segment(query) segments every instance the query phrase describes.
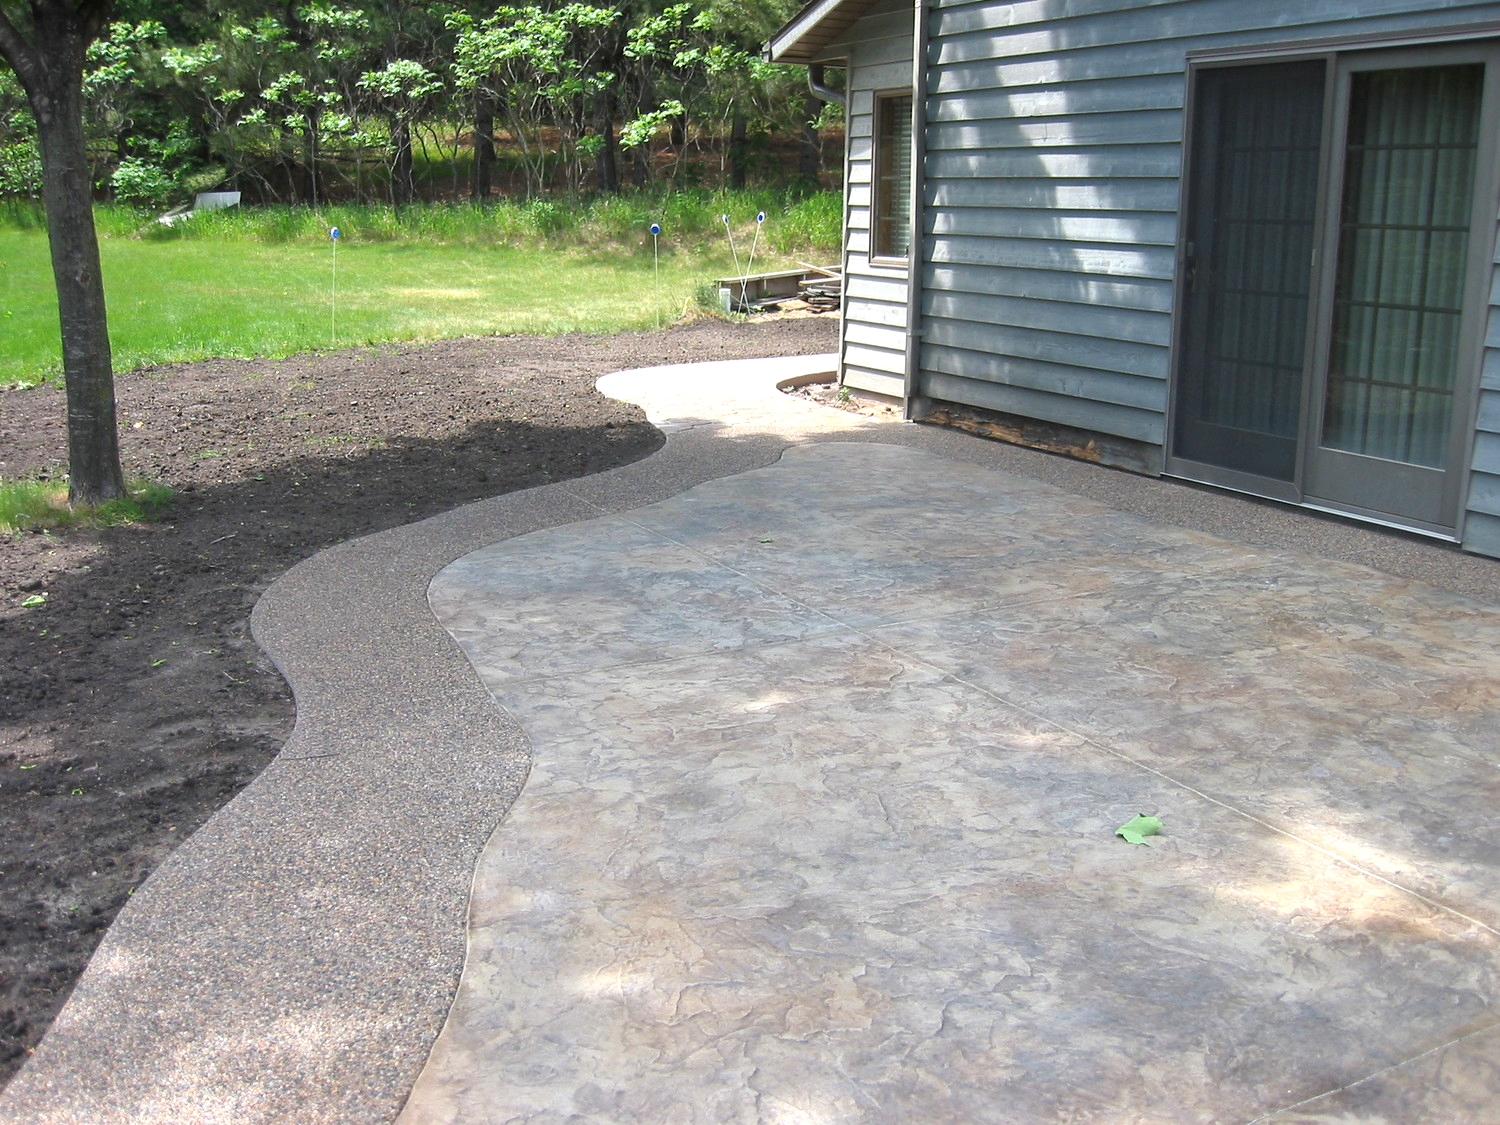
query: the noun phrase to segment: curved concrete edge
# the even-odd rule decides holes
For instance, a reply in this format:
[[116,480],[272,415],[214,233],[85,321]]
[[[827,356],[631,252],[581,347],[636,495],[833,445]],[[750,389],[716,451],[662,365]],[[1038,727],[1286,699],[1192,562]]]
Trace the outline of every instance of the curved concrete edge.
[[212,1123],[390,1121],[397,1115],[443,1023],[462,969],[470,886],[479,852],[521,790],[529,764],[526,736],[494,703],[426,604],[428,582],[450,561],[498,540],[662,499],[702,481],[774,462],[789,443],[822,431],[859,428],[860,421],[778,395],[776,381],[832,369],[833,356],[698,363],[604,377],[615,388],[663,382],[697,390],[666,422],[672,439],[653,456],[608,473],[501,496],[331,548],[297,565],[271,585],[253,610],[252,631],[294,690],[297,723],[287,745],[260,776],[173,853],[121,912],[36,1054],[0,1096],[0,1123]]

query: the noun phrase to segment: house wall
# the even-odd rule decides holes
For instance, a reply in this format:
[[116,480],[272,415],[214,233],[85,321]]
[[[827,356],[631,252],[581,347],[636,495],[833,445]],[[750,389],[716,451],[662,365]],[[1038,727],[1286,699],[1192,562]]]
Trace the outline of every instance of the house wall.
[[1496,248],[1497,271],[1490,295],[1491,303],[1481,384],[1476,436],[1463,542],[1466,548],[1483,554],[1500,557],[1500,246]]
[[882,0],[851,28],[844,41],[829,48],[825,55],[848,57],[848,83],[845,222],[843,330],[841,334],[841,382],[851,387],[901,397],[904,393],[908,279],[908,268],[873,265],[870,257],[874,130],[874,100],[877,92],[910,91],[912,79],[913,6],[900,0]]
[[[1165,435],[1188,50],[1368,34],[1395,35],[1500,18],[1500,3],[1485,0],[930,0],[922,323],[917,393],[1143,442],[1149,464],[1160,470]],[[1496,270],[1464,545],[1500,556],[1500,274]]]

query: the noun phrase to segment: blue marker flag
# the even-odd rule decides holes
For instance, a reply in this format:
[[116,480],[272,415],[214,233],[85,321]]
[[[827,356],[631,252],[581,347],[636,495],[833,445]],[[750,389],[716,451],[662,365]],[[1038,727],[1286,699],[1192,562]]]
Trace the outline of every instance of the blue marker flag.
[[660,223],[653,223],[650,228],[650,233],[654,236],[660,235],[661,231]]
[[341,238],[341,231],[336,227],[332,227],[329,232],[330,238],[335,241]]
[[766,215],[764,211],[759,211],[756,217],[757,223],[763,223],[766,219]]

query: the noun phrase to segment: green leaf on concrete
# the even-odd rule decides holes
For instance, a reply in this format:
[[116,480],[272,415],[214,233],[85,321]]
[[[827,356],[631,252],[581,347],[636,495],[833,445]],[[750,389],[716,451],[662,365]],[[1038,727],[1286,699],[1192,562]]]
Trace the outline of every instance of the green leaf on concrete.
[[1137,845],[1144,845],[1146,837],[1150,837],[1159,833],[1162,827],[1162,823],[1157,817],[1141,814],[1117,828],[1115,834],[1124,839],[1129,843]]
[[46,603],[48,596],[44,593],[30,595],[21,602],[22,608],[29,608],[39,606]]

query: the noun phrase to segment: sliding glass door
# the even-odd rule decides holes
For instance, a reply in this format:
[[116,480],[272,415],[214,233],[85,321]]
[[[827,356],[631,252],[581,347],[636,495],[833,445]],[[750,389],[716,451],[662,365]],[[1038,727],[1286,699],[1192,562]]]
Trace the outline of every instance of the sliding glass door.
[[1493,163],[1495,48],[1483,45],[1354,53],[1298,62],[1207,68],[1197,72],[1182,293],[1183,324],[1174,399],[1172,471],[1285,499],[1311,502],[1440,532],[1455,526],[1472,406],[1496,215]]

